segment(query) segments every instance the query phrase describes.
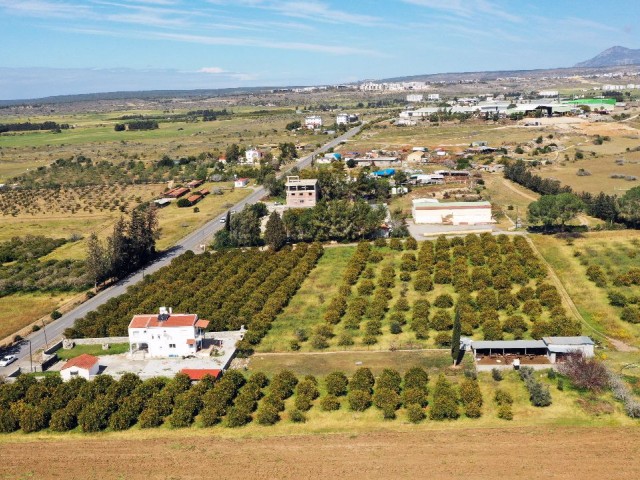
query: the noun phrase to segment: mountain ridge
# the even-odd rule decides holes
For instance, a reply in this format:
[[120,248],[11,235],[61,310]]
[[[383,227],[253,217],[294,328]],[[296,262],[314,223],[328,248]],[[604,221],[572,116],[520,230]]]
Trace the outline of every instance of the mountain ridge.
[[636,65],[640,64],[640,49],[631,49],[620,46],[613,46],[601,52],[592,58],[588,60],[575,64],[574,68],[588,68],[615,67],[629,65]]

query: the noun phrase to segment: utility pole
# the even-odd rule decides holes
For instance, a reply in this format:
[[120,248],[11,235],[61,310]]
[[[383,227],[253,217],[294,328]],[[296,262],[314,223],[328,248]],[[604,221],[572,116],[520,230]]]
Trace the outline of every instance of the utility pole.
[[47,350],[48,348],[48,343],[46,331],[46,325],[43,317],[42,321],[43,327],[43,331],[45,339],[45,344]]

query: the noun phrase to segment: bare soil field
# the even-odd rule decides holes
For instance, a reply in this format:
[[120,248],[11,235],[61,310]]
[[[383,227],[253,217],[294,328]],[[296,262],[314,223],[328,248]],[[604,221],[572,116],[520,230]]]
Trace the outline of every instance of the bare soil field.
[[170,432],[160,437],[139,439],[112,436],[72,437],[65,439],[48,439],[21,437],[24,441],[14,443],[8,438],[0,447],[0,479],[33,479],[182,479],[213,476],[224,479],[283,479],[348,478],[352,479],[395,478],[498,479],[530,478],[541,475],[548,479],[597,478],[636,479],[640,477],[640,428],[557,428],[436,430],[427,431],[408,427],[405,432],[380,432],[344,435],[317,435],[234,439]]

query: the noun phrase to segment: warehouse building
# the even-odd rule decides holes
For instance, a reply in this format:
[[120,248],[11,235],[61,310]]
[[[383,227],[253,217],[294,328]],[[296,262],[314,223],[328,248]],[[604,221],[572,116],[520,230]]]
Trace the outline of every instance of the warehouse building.
[[451,202],[441,203],[435,199],[414,199],[412,202],[412,213],[415,224],[467,225],[477,225],[495,223],[492,217],[492,211],[490,202],[485,201],[475,202]]

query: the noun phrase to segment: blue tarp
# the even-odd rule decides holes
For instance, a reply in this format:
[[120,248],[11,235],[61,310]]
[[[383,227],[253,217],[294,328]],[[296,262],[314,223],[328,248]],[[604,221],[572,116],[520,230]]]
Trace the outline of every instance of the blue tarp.
[[373,175],[386,177],[387,176],[391,176],[395,174],[395,169],[388,168],[390,169],[385,169],[374,172],[373,171]]

